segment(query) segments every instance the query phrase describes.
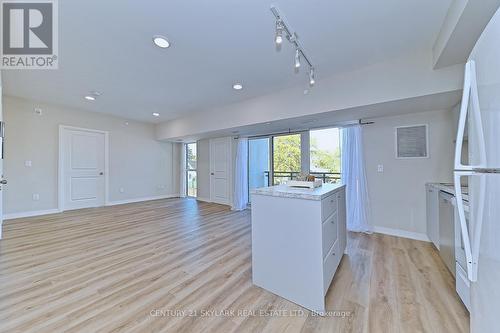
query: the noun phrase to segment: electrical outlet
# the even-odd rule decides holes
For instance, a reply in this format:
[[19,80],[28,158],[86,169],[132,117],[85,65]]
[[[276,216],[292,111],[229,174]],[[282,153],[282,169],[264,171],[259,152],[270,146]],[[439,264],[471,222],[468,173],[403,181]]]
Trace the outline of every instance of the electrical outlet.
[[124,188],[120,188],[119,191],[120,193],[124,193],[125,192]]
[[32,167],[32,161],[30,160],[26,160],[24,164],[26,168],[27,167]]
[[36,107],[34,110],[35,114],[39,115],[41,116],[43,112],[41,108]]
[[40,197],[41,196],[37,193],[34,193],[32,196],[33,201],[39,201]]
[[384,166],[381,164],[380,163],[377,167],[377,171],[380,173],[384,172]]

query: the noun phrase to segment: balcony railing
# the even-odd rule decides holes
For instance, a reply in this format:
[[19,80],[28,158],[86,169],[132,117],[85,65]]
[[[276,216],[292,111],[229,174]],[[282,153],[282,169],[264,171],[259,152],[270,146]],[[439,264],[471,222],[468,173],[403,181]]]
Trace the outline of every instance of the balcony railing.
[[[283,184],[290,180],[296,179],[300,174],[300,172],[292,172],[294,171],[287,172],[275,171],[273,174],[274,181],[274,185],[278,185]],[[310,174],[316,177],[316,179],[321,179],[325,183],[336,183],[340,182],[341,178],[341,173],[321,172],[311,172]],[[270,171],[264,171],[265,177],[267,183],[270,184],[270,180],[269,179],[270,175]]]

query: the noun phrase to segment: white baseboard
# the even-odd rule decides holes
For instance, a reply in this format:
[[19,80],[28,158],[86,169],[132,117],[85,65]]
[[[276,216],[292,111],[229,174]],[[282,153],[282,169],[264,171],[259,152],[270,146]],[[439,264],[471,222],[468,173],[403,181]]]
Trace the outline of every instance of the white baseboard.
[[[31,211],[15,213],[4,214],[3,217],[4,220],[16,219],[20,218],[40,216],[52,214],[61,213],[63,210],[57,209],[52,209],[36,211]],[[138,198],[109,202],[104,205],[106,206],[111,206],[132,203],[164,199],[179,197],[179,194],[172,194],[168,195],[165,195],[148,197]]]
[[58,209],[49,209],[47,210],[31,211],[14,213],[4,214],[2,219],[6,220],[22,218],[29,217],[40,216],[59,213],[62,212]]
[[196,200],[200,201],[205,202],[211,203],[212,202],[209,198],[201,197],[196,197]]
[[427,235],[423,233],[413,232],[408,231],[399,229],[387,228],[386,227],[374,226],[374,232],[377,233],[406,238],[422,241],[430,242],[430,241]]
[[111,201],[106,203],[106,206],[110,206],[126,204],[133,203],[156,200],[173,198],[180,197],[180,195],[178,194],[170,194],[168,195],[164,195],[148,197],[137,198],[122,200],[115,201]]

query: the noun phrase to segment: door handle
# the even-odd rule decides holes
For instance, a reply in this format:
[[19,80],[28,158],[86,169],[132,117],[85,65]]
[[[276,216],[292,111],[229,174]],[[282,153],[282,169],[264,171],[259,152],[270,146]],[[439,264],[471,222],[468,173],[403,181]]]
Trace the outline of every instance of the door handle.
[[[455,150],[455,170],[472,170],[475,168],[485,167],[487,163],[486,158],[486,152],[483,126],[481,116],[480,106],[478,92],[475,62],[471,59],[465,66],[464,88],[463,89],[462,102],[460,110],[458,127]],[[472,123],[474,127],[478,141],[479,149],[479,165],[463,165],[461,160],[463,143],[465,128],[467,121],[467,116],[469,112],[469,101],[472,105]]]
[[100,172],[99,175],[101,175],[101,176],[105,174],[102,172]]

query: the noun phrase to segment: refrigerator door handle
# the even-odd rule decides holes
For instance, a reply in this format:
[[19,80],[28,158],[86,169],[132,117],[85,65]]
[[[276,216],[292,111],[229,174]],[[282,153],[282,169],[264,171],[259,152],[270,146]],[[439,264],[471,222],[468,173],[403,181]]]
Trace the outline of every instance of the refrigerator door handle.
[[461,104],[458,125],[457,136],[455,146],[455,163],[454,170],[465,170],[461,160],[462,152],[463,142],[467,117],[469,101],[471,86],[471,71],[470,69],[471,65],[470,61],[465,64],[464,84]]
[[[472,282],[477,282],[478,265],[480,241],[482,228],[486,188],[486,178],[484,174],[480,174],[469,171],[454,171],[454,182],[456,201],[456,205],[460,222],[461,235],[463,240],[467,264],[467,271],[468,279]],[[469,221],[469,228],[467,225],[465,214],[466,210],[463,203],[463,198],[461,186],[461,177],[476,176],[480,177],[480,186],[477,201],[477,210],[474,219]],[[472,241],[471,241],[469,229],[473,230]]]
[[[481,116],[477,82],[476,68],[474,60],[469,60],[465,66],[464,86],[463,91],[458,126],[455,150],[455,170],[466,170],[470,171],[477,168],[483,168],[487,166],[484,133]],[[461,159],[465,128],[467,124],[467,116],[469,112],[469,102],[472,103],[471,107],[472,111],[471,118],[477,136],[479,148],[479,165],[463,165]]]

